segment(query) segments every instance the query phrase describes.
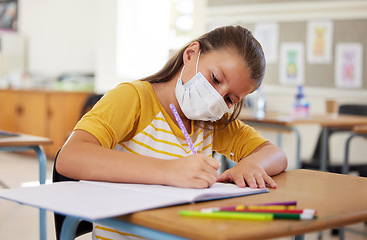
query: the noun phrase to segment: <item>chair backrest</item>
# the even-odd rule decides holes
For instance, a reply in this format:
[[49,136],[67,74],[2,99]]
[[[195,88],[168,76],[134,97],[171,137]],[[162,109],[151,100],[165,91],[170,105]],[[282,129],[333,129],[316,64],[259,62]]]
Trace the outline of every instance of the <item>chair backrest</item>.
[[367,116],[367,105],[353,104],[344,104],[346,105],[341,105],[339,108],[339,113],[342,114],[349,114],[354,115]]
[[[53,182],[70,181],[77,181],[79,180],[72,179],[64,176],[58,173],[56,168],[56,164],[59,153],[61,149],[60,149],[55,158],[53,169],[53,174],[52,178]],[[59,215],[61,214],[54,213],[54,219],[56,236],[57,240],[60,240],[60,236],[62,227],[65,217],[64,215]],[[76,232],[76,237],[80,236],[89,232],[91,232],[93,227],[91,222],[85,221],[81,221],[78,226]]]
[[92,94],[86,101],[83,107],[81,114],[82,116],[90,110],[91,110],[91,109],[103,96],[103,94]]

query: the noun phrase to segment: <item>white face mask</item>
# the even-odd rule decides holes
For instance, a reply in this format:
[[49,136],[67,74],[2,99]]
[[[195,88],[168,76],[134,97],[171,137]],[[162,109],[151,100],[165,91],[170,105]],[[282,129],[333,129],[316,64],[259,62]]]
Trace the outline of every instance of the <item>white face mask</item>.
[[181,79],[182,73],[185,66],[183,68],[180,76],[177,82],[175,91],[176,97],[181,109],[187,118],[193,120],[210,121],[214,121],[218,120],[229,110],[223,98],[215,89],[206,79],[200,72],[197,72],[198,63],[200,52],[199,53],[198,58],[196,66],[196,75],[186,83],[184,85]]

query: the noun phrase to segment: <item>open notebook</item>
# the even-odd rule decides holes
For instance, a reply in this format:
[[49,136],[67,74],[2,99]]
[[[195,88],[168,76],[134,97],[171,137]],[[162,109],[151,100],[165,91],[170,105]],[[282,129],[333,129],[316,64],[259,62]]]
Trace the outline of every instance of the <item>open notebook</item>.
[[262,189],[240,188],[233,184],[219,183],[215,183],[212,187],[205,189],[199,189],[183,188],[159,185],[97,182],[91,181],[81,181],[79,182],[61,182],[31,187],[7,189],[0,191],[0,197],[5,199],[67,215],[75,216],[90,221],[121,215],[144,210],[193,202],[248,195],[260,193],[268,192],[268,189]]

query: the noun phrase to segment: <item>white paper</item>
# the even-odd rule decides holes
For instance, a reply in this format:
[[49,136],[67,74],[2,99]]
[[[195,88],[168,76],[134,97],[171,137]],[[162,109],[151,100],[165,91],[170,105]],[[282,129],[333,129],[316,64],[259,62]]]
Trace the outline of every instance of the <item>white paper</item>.
[[281,61],[279,67],[280,67],[279,72],[279,78],[281,83],[285,85],[289,85],[293,86],[302,85],[304,84],[304,71],[305,66],[304,57],[304,45],[299,42],[286,42],[281,45]]
[[336,55],[335,68],[335,83],[337,87],[358,88],[362,88],[362,81],[363,47],[361,43],[339,43],[336,47],[336,52],[335,57]]
[[80,181],[82,182],[96,185],[111,188],[116,188],[120,189],[124,191],[138,192],[143,193],[147,196],[154,195],[162,196],[166,197],[177,196],[184,202],[190,202],[199,201],[216,198],[221,198],[229,196],[240,196],[257,193],[259,192],[263,192],[263,189],[252,189],[248,187],[244,188],[241,188],[234,184],[228,183],[217,183],[213,184],[210,188],[201,189],[187,188],[183,188],[170,186],[156,185],[143,184],[121,183],[115,183],[95,181]]
[[240,188],[232,184],[215,183],[211,188],[205,189],[199,189],[181,188],[158,185],[129,184],[94,182],[83,181],[81,182],[61,182],[33,187],[6,189],[0,191],[0,197],[6,199],[28,205],[56,212],[61,214],[75,216],[90,221],[127,214],[139,211],[191,202],[197,199],[197,195],[203,195],[205,199],[211,199],[222,198],[226,196],[236,196],[249,195],[269,191],[266,189],[260,189]]

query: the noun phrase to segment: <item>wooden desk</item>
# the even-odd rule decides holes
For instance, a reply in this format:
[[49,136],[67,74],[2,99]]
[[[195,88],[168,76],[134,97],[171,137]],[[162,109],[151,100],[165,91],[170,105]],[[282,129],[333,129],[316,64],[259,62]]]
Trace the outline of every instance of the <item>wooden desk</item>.
[[[51,140],[47,138],[29,135],[24,134],[20,134],[17,136],[12,136],[0,137],[0,151],[22,151],[33,150],[37,155],[39,162],[39,180],[40,184],[44,184],[46,180],[46,169],[47,159],[43,149],[41,145],[47,145],[52,144]],[[40,240],[46,240],[46,211],[40,208]]]
[[[308,118],[293,118],[286,115],[282,115],[278,113],[270,113],[266,115],[263,119],[257,119],[248,115],[249,114],[241,113],[239,119],[250,125],[257,126],[261,128],[276,130],[280,131],[293,131],[296,135],[297,139],[296,162],[296,168],[300,168],[301,166],[300,152],[301,138],[300,134],[296,126],[304,124],[316,124],[322,126],[321,151],[320,170],[326,171],[327,167],[327,137],[330,130],[334,128],[346,130],[351,130],[354,126],[367,124],[367,116],[346,115],[340,114],[336,116],[328,115],[315,115]],[[280,138],[278,138],[278,142],[281,142]],[[280,143],[277,144],[281,147]]]
[[[115,218],[102,220],[98,222],[123,231],[127,230],[131,233],[152,239],[169,239],[173,238],[206,239],[214,240],[219,239],[249,239],[253,240],[298,235],[310,232],[339,227],[360,222],[367,222],[367,179],[360,177],[301,169],[283,172],[274,178],[278,185],[278,189],[270,189],[269,193],[191,204],[139,212]],[[178,216],[178,210],[198,210],[202,208],[243,204],[252,204],[279,201],[296,200],[298,208],[313,208],[317,210],[318,219],[314,220],[297,221],[293,220],[276,220],[269,222],[237,220],[210,219]],[[74,230],[71,225],[63,226],[62,239],[72,239],[73,234],[67,231]],[[67,217],[65,222],[69,223],[73,222],[72,217]],[[169,235],[159,235],[160,233]]]

